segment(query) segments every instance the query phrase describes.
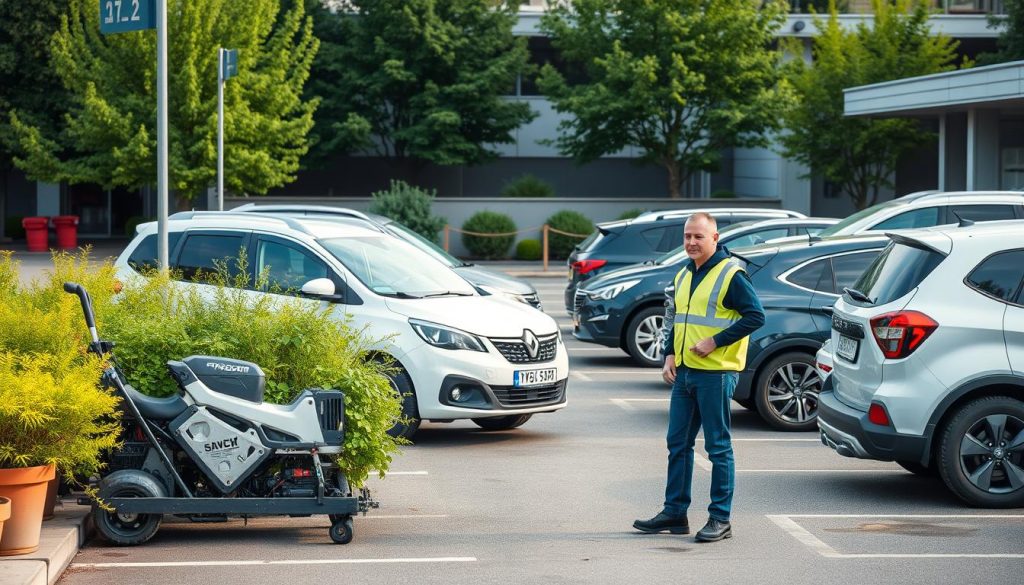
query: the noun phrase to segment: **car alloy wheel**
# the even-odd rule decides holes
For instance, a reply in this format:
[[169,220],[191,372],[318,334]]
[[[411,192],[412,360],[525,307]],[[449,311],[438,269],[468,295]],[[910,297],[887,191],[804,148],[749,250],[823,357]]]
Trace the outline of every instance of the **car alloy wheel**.
[[820,391],[822,386],[822,380],[811,355],[800,352],[790,352],[772,359],[764,368],[759,378],[757,401],[758,411],[767,422],[777,429],[792,431],[813,430],[816,426]]
[[1024,420],[1005,414],[991,414],[974,422],[963,435],[960,441],[959,458],[961,469],[969,481],[979,489],[992,494],[1002,494],[1012,492],[1024,487],[1024,424]]
[[663,365],[664,357],[662,346],[664,339],[662,328],[664,323],[664,308],[660,306],[644,308],[630,320],[626,334],[626,349],[636,362],[646,367],[659,367]]

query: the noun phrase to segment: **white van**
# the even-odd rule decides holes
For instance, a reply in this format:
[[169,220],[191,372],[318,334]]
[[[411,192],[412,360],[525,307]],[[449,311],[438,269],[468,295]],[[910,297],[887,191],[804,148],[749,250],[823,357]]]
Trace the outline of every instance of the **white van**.
[[[168,221],[169,265],[181,273],[186,286],[207,287],[194,276],[216,270],[216,264],[246,249],[250,283],[266,276],[271,285],[296,292],[299,296],[340,306],[339,316],[349,315],[355,328],[366,327],[370,338],[387,340],[374,349],[392,356],[399,368],[390,381],[406,398],[402,408],[412,424],[395,428],[395,433],[410,438],[423,420],[445,422],[467,418],[488,431],[519,427],[534,414],[555,411],[565,407],[569,357],[553,318],[525,304],[483,294],[427,253],[364,223],[226,212],[188,212],[176,214]],[[155,263],[157,223],[140,224],[137,235],[115,262],[119,278],[127,281]],[[256,294],[274,294],[266,291],[252,291]]]

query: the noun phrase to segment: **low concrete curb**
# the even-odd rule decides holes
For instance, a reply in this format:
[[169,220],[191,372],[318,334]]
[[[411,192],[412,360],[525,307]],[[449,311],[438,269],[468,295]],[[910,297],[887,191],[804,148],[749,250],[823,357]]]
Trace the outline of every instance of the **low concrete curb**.
[[90,507],[67,502],[58,508],[53,519],[43,522],[39,549],[33,553],[10,557],[0,557],[0,582],[4,585],[54,585],[88,538],[91,528],[89,516]]

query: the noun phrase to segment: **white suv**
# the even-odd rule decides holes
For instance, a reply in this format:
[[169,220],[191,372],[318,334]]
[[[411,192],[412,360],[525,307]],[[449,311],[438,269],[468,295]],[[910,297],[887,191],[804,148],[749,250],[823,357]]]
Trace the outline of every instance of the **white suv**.
[[[217,270],[215,264],[237,256],[243,248],[249,261],[249,283],[264,275],[282,290],[290,290],[312,302],[338,305],[337,318],[351,317],[354,328],[365,328],[370,339],[383,339],[374,350],[391,356],[400,368],[392,377],[393,386],[406,397],[403,412],[413,422],[394,431],[409,438],[423,420],[447,422],[467,418],[486,430],[517,428],[537,413],[552,412],[565,407],[569,360],[556,321],[528,305],[496,296],[481,296],[467,281],[426,253],[401,240],[357,222],[225,212],[189,212],[176,214],[168,222],[169,264],[184,277],[183,286],[208,287],[194,277]],[[137,235],[115,262],[121,279],[137,278],[141,269],[155,264],[157,223],[140,224]],[[252,294],[274,294],[255,289]]]
[[951,491],[971,505],[990,507],[1024,506],[1024,292],[1024,222],[1009,221],[890,234],[891,244],[834,306],[831,338],[834,369],[820,396],[818,421],[822,440],[841,455],[893,461],[916,473],[938,471]]

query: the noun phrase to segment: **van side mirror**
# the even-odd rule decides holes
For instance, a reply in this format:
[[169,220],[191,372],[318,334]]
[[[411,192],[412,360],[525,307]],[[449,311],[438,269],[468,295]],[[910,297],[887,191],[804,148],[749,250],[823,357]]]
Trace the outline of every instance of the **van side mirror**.
[[338,302],[342,301],[342,295],[338,294],[337,289],[334,282],[327,278],[318,278],[306,282],[301,288],[301,293],[305,296],[329,301]]

